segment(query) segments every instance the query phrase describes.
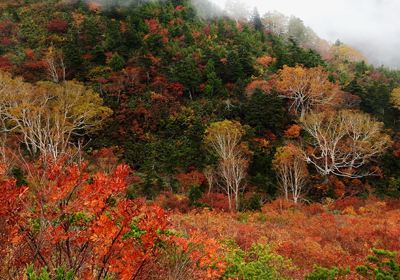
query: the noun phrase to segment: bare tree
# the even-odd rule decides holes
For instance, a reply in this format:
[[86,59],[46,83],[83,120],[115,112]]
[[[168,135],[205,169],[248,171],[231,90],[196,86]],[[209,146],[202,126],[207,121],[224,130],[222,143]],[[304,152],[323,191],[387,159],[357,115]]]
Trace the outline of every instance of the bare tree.
[[209,187],[208,194],[210,193],[213,188],[215,181],[216,177],[216,173],[214,169],[210,166],[207,166],[203,171],[203,173],[207,180]]

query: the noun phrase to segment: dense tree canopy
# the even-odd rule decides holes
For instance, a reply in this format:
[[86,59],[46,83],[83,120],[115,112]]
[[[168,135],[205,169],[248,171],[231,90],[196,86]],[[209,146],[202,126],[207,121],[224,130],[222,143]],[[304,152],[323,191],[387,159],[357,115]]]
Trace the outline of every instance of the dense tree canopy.
[[[264,182],[274,182],[272,159],[276,149],[283,145],[284,133],[293,122],[307,119],[309,114],[323,110],[360,109],[392,129],[392,137],[397,133],[398,106],[395,101],[400,78],[397,71],[381,68],[377,69],[363,61],[364,57],[353,48],[340,42],[329,47],[295,16],[289,18],[276,11],[260,16],[256,7],[251,16],[240,1],[227,5],[228,16],[216,18],[204,18],[202,2],[132,2],[128,5],[75,2],[39,1],[32,3],[19,3],[1,7],[1,47],[0,67],[8,81],[4,82],[2,99],[2,149],[17,137],[32,156],[50,149],[54,155],[64,152],[71,143],[89,143],[85,148],[95,150],[104,147],[120,147],[120,157],[143,172],[153,172],[173,175],[175,168],[186,171],[193,167],[201,171],[207,166],[216,165],[218,160],[205,154],[201,144],[207,124],[229,119],[247,127],[246,139],[254,156],[248,171],[250,182],[258,182],[262,192]],[[297,140],[307,147],[309,131],[301,130]],[[80,93],[80,99],[56,97],[63,92]],[[7,87],[17,90],[12,99],[7,97]],[[101,130],[94,131],[88,127],[98,128],[99,120],[104,120]],[[74,109],[66,109],[68,101]],[[79,138],[86,133],[91,133],[86,138]],[[261,149],[263,141],[270,143]],[[265,169],[256,162],[264,162]],[[11,161],[3,156],[4,163]],[[60,85],[51,85],[47,80]],[[304,49],[308,45],[315,49]]]

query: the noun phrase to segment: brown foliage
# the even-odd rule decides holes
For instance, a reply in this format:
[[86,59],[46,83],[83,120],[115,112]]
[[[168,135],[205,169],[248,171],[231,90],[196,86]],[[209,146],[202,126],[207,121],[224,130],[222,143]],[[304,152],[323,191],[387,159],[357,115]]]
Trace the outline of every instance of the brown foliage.
[[277,199],[265,204],[262,209],[262,212],[265,213],[271,210],[281,213],[283,211],[291,209],[296,209],[300,206],[298,204],[293,202],[294,201],[289,201],[285,199]]

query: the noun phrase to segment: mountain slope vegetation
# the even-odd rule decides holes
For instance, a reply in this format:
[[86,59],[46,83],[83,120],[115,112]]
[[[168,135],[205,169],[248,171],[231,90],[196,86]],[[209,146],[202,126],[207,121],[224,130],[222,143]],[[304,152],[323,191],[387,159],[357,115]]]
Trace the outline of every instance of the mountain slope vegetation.
[[[371,65],[354,48],[339,41],[332,45],[320,39],[296,17],[286,19],[289,29],[279,28],[283,15],[270,13],[261,17],[256,10],[248,17],[218,10],[207,0],[127,1],[85,2],[80,0],[70,1],[15,0],[3,3],[0,10],[0,128],[2,215],[3,230],[0,251],[5,267],[0,273],[0,278],[15,279],[23,274],[26,266],[32,275],[45,266],[52,271],[63,266],[80,279],[213,279],[240,277],[240,270],[245,269],[249,279],[257,274],[253,265],[266,266],[263,257],[273,261],[265,277],[300,277],[312,271],[312,263],[320,266],[361,265],[372,248],[399,250],[399,232],[396,216],[400,194],[400,132],[399,128],[400,71]],[[329,221],[334,228],[344,225],[336,233],[323,228]],[[240,257],[251,266],[242,269]],[[105,227],[111,228],[108,235],[101,230]],[[354,232],[350,225],[356,225],[359,230]]]

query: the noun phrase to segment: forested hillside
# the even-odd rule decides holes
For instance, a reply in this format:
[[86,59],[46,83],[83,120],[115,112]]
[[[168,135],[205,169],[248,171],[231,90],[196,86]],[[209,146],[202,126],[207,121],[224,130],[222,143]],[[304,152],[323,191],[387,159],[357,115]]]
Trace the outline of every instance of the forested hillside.
[[[94,2],[51,0],[9,0],[0,7],[0,279],[20,279],[26,272],[29,279],[85,279],[279,279],[301,279],[313,270],[313,264],[328,268],[333,265],[352,268],[348,279],[356,279],[355,266],[363,264],[373,248],[400,251],[399,209],[400,205],[400,71],[371,65],[355,48],[338,41],[333,45],[321,39],[297,17],[286,18],[277,12],[259,16],[256,8],[248,17],[218,10],[209,0],[117,1]],[[34,278],[43,267],[48,267],[52,278]],[[382,257],[396,259],[389,252],[374,251]],[[310,275],[308,279],[337,279]],[[282,18],[287,26],[282,29]]]

